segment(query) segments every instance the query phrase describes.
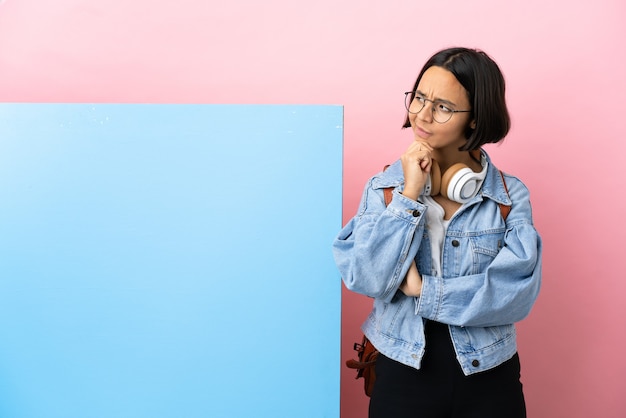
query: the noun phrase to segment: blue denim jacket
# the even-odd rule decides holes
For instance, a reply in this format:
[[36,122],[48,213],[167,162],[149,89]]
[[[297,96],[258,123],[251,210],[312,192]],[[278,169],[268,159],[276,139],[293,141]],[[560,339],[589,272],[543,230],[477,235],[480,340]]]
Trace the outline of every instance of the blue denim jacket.
[[[489,166],[480,192],[454,214],[450,221],[442,250],[442,277],[437,277],[432,265],[428,230],[425,225],[428,206],[403,196],[403,171],[399,161],[370,179],[365,188],[356,216],[347,223],[333,243],[333,254],[347,289],[374,298],[373,309],[361,329],[376,348],[387,357],[419,369],[425,350],[424,319],[448,324],[458,361],[466,375],[488,370],[511,358],[517,351],[515,323],[526,317],[538,295],[541,279],[541,239],[533,225],[528,189],[518,178],[505,174],[507,193],[499,172],[486,155]],[[398,290],[414,258],[423,281],[421,297],[408,297]],[[382,190],[394,186],[393,198],[388,207],[385,203]],[[506,221],[502,217],[499,204],[512,206]]]

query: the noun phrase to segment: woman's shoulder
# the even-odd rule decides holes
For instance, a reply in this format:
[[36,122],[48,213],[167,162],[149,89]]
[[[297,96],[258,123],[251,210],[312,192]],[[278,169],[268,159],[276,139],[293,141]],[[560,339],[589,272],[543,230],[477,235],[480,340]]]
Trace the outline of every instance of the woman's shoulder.
[[520,197],[527,198],[530,192],[528,188],[524,182],[517,176],[506,171],[500,171],[503,184],[507,193],[513,201]]
[[501,168],[495,165],[491,159],[487,156],[489,166],[487,172],[483,185],[483,189],[486,195],[501,203],[507,205],[511,205],[512,201],[520,198],[524,198],[529,194],[528,189],[522,180],[515,175],[508,172],[505,168]]
[[390,164],[385,166],[382,170],[370,178],[370,184],[372,188],[377,189],[392,187],[396,187],[404,183],[404,176],[400,159]]

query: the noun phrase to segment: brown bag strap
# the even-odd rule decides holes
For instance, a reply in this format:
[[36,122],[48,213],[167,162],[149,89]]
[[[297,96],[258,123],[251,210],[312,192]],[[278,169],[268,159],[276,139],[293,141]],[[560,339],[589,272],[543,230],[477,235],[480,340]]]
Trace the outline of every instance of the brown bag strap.
[[393,188],[386,188],[383,190],[384,194],[385,205],[388,206],[391,202],[393,194],[392,196],[392,194]]
[[[505,205],[503,204],[499,204],[502,218],[505,221],[511,210],[511,206]],[[500,169],[499,172],[507,195],[510,199],[510,197],[507,185],[502,171]]]
[[[391,203],[392,197],[393,187],[389,187],[383,189],[385,204],[387,206]],[[391,165],[387,165],[383,168],[383,172],[384,171]]]
[[356,369],[360,369],[365,367],[369,367],[374,365],[376,361],[375,357],[374,360],[366,361],[368,362],[363,362],[352,359],[346,361],[346,366],[349,368]]

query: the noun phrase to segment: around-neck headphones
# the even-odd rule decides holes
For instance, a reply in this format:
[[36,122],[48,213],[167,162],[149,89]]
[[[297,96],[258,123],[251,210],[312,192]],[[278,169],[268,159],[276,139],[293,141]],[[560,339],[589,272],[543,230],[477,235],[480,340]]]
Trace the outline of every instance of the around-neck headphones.
[[474,197],[480,189],[485,178],[488,164],[483,153],[480,151],[480,162],[483,170],[479,173],[474,172],[471,168],[462,163],[455,163],[442,174],[439,166],[437,162],[433,160],[430,174],[423,191],[422,195],[426,195],[435,196],[440,194],[449,199],[461,203],[465,203]]

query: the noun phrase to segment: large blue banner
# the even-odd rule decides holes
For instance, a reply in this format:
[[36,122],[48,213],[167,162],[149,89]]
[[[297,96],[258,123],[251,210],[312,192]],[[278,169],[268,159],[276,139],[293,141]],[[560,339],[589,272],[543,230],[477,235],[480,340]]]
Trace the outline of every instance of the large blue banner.
[[88,104],[1,104],[0,109],[0,418],[222,417],[339,417],[340,323],[340,282],[329,247],[341,224],[342,107],[334,106],[267,106]]

